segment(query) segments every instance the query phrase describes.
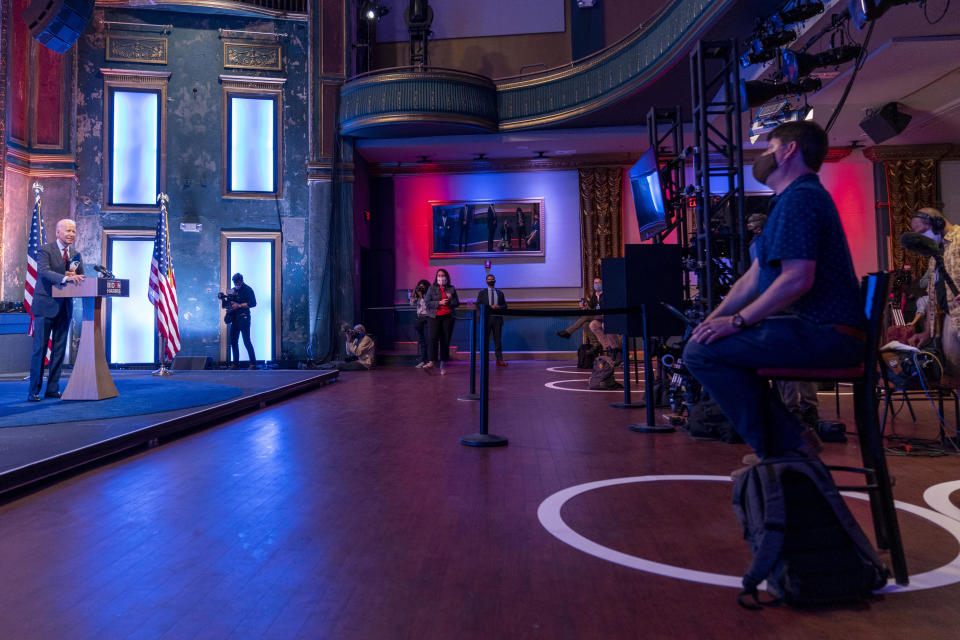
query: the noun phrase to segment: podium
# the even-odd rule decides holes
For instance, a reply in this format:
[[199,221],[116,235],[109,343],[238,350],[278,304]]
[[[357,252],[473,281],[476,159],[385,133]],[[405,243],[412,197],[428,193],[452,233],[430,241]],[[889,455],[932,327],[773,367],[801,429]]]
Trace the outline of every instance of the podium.
[[52,293],[54,298],[83,298],[83,318],[78,352],[69,380],[61,397],[64,400],[99,400],[115,397],[119,395],[110,373],[106,359],[103,332],[103,301],[105,297],[129,297],[129,280],[109,278],[87,278],[81,284],[67,283],[61,286],[55,286]]

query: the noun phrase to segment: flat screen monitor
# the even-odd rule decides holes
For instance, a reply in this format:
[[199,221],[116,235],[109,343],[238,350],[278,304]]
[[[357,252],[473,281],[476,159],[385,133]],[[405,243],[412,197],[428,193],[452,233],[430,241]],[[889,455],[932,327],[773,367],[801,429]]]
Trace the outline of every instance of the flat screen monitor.
[[629,175],[639,230],[642,238],[647,239],[666,228],[666,211],[661,186],[655,149],[651,148],[647,150],[630,170]]

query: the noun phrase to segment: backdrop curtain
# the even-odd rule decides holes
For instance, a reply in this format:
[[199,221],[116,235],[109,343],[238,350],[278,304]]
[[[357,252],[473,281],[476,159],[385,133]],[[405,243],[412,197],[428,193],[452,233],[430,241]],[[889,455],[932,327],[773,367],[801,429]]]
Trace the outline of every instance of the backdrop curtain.
[[579,180],[583,282],[588,294],[592,293],[591,286],[593,278],[601,275],[601,259],[612,257],[622,257],[621,222],[622,168],[590,168],[579,170]]

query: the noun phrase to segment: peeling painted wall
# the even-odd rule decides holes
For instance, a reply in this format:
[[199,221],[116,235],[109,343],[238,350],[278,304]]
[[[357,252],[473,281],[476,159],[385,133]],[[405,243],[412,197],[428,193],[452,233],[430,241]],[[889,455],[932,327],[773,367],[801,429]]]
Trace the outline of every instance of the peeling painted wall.
[[[78,160],[77,213],[79,241],[88,260],[101,258],[103,229],[153,229],[157,214],[102,212],[103,184],[104,80],[100,68],[170,71],[167,93],[166,183],[160,188],[170,196],[169,210],[172,253],[177,279],[181,318],[182,354],[219,356],[221,321],[216,294],[220,287],[220,231],[283,231],[281,341],[276,352],[304,358],[309,337],[306,239],[308,235],[308,195],[306,177],[308,150],[308,111],[307,26],[304,22],[178,13],[149,10],[97,10],[88,30],[78,44],[77,156]],[[282,195],[281,199],[227,199],[222,197],[223,92],[219,75],[285,77],[282,119]],[[168,36],[168,60],[166,65],[106,61],[104,20],[174,25]],[[223,68],[223,40],[218,29],[283,33],[283,70],[275,72]],[[204,226],[201,233],[183,233],[178,226],[186,212],[196,214]]]

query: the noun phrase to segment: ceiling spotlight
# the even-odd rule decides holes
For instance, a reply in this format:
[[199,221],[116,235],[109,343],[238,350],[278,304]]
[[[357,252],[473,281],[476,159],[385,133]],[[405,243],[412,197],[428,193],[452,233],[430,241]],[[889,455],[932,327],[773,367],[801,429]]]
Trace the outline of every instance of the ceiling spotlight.
[[761,106],[777,97],[794,94],[798,95],[820,90],[822,84],[820,79],[807,77],[797,82],[782,82],[778,83],[762,81],[741,81],[741,106],[743,110]]
[[362,5],[361,12],[363,18],[369,21],[379,20],[389,12],[389,7],[373,2],[366,2]]
[[920,1],[918,0],[848,0],[848,11],[854,24],[861,30],[867,22],[874,20],[880,17],[892,7]]
[[783,73],[790,82],[795,82],[800,78],[808,75],[814,70],[821,67],[835,67],[839,65],[856,59],[860,56],[862,49],[859,45],[844,45],[815,54],[808,54],[787,49],[783,51],[782,57],[783,67]]
[[778,14],[783,23],[788,24],[802,22],[824,12],[824,4],[820,1],[812,1],[796,0],[790,8],[785,8],[779,11]]
[[780,48],[795,40],[797,36],[796,32],[786,28],[777,16],[773,16],[766,23],[755,30],[752,38],[747,45],[747,52],[741,55],[740,62],[744,67],[772,60],[778,57]]

